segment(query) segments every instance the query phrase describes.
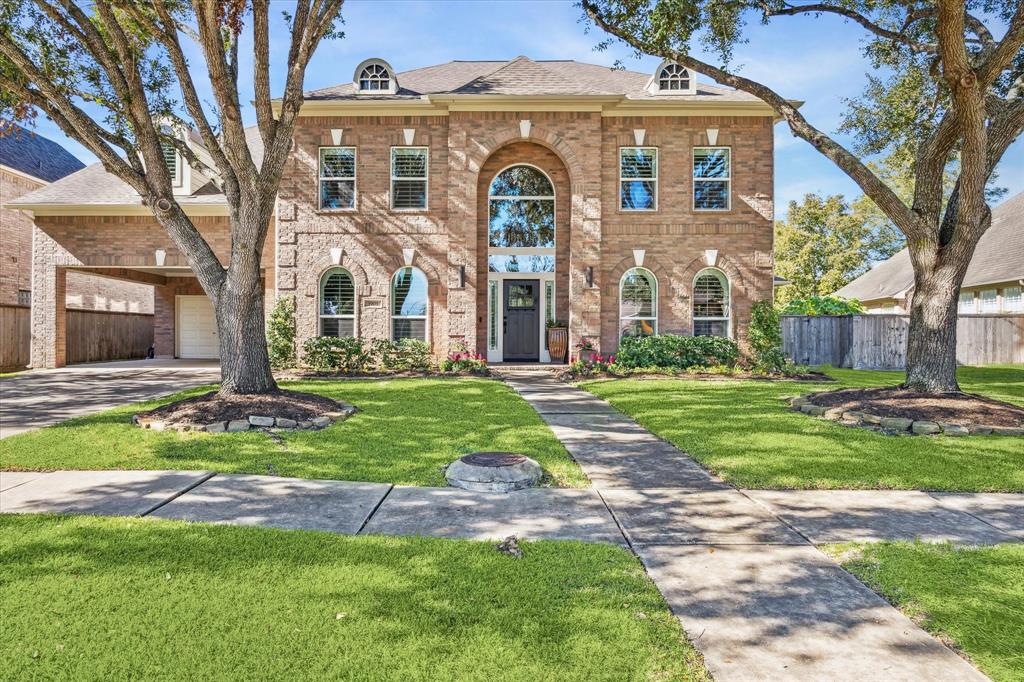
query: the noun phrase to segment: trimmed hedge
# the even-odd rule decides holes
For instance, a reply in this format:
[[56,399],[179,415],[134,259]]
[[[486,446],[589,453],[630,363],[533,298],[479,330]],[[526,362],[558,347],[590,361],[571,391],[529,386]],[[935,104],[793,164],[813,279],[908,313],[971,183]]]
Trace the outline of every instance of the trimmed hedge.
[[726,338],[710,336],[684,336],[665,334],[663,335],[626,337],[622,340],[615,356],[615,364],[630,368],[640,368],[659,367],[684,369],[697,366],[734,366],[739,357],[739,348],[735,342]]

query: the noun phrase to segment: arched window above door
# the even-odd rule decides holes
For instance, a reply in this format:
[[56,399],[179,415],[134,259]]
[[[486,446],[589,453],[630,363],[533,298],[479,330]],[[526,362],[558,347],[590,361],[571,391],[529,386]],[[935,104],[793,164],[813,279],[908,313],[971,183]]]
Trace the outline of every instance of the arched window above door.
[[525,164],[518,164],[506,168],[496,174],[489,187],[488,198],[488,269],[492,272],[553,272],[555,263],[556,218],[555,213],[555,190],[550,178],[538,168]]

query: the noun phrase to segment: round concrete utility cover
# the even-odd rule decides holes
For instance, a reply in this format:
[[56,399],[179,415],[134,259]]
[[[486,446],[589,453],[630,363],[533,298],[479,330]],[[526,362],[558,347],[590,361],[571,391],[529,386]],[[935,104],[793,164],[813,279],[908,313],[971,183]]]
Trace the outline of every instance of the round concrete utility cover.
[[479,452],[467,455],[448,466],[446,473],[446,479],[450,485],[468,490],[488,492],[507,492],[533,486],[538,483],[542,475],[541,467],[537,462],[523,455],[509,452]]

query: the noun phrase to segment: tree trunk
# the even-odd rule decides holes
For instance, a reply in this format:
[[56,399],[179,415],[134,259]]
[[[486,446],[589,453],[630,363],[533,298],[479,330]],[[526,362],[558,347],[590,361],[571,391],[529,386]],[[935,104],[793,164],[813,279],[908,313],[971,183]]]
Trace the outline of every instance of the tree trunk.
[[910,245],[911,258],[914,263],[915,285],[911,300],[907,355],[906,387],[916,391],[939,393],[960,391],[956,376],[956,342],[959,292],[973,248],[969,250],[966,258],[961,258],[934,244]]
[[257,267],[255,277],[234,278],[230,272],[221,291],[216,307],[222,378],[220,393],[226,395],[271,393],[277,391],[270,365],[265,333],[264,310],[264,294]]

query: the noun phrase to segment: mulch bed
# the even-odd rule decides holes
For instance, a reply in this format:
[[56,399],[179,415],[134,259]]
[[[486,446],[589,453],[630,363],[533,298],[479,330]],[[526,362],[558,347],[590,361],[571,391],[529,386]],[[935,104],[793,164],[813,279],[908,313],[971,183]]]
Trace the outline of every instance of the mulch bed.
[[848,411],[864,412],[882,417],[901,417],[916,420],[962,424],[982,424],[1001,427],[1024,427],[1024,408],[978,395],[966,393],[934,394],[915,392],[896,387],[869,389],[847,389],[818,393],[807,396],[814,405],[828,408],[841,407]]
[[334,400],[320,395],[291,391],[282,390],[271,394],[222,396],[215,391],[178,401],[141,414],[139,418],[160,420],[169,424],[180,423],[207,423],[246,419],[250,415],[265,415],[290,419],[300,422],[310,420],[325,413],[338,411],[345,407]]

